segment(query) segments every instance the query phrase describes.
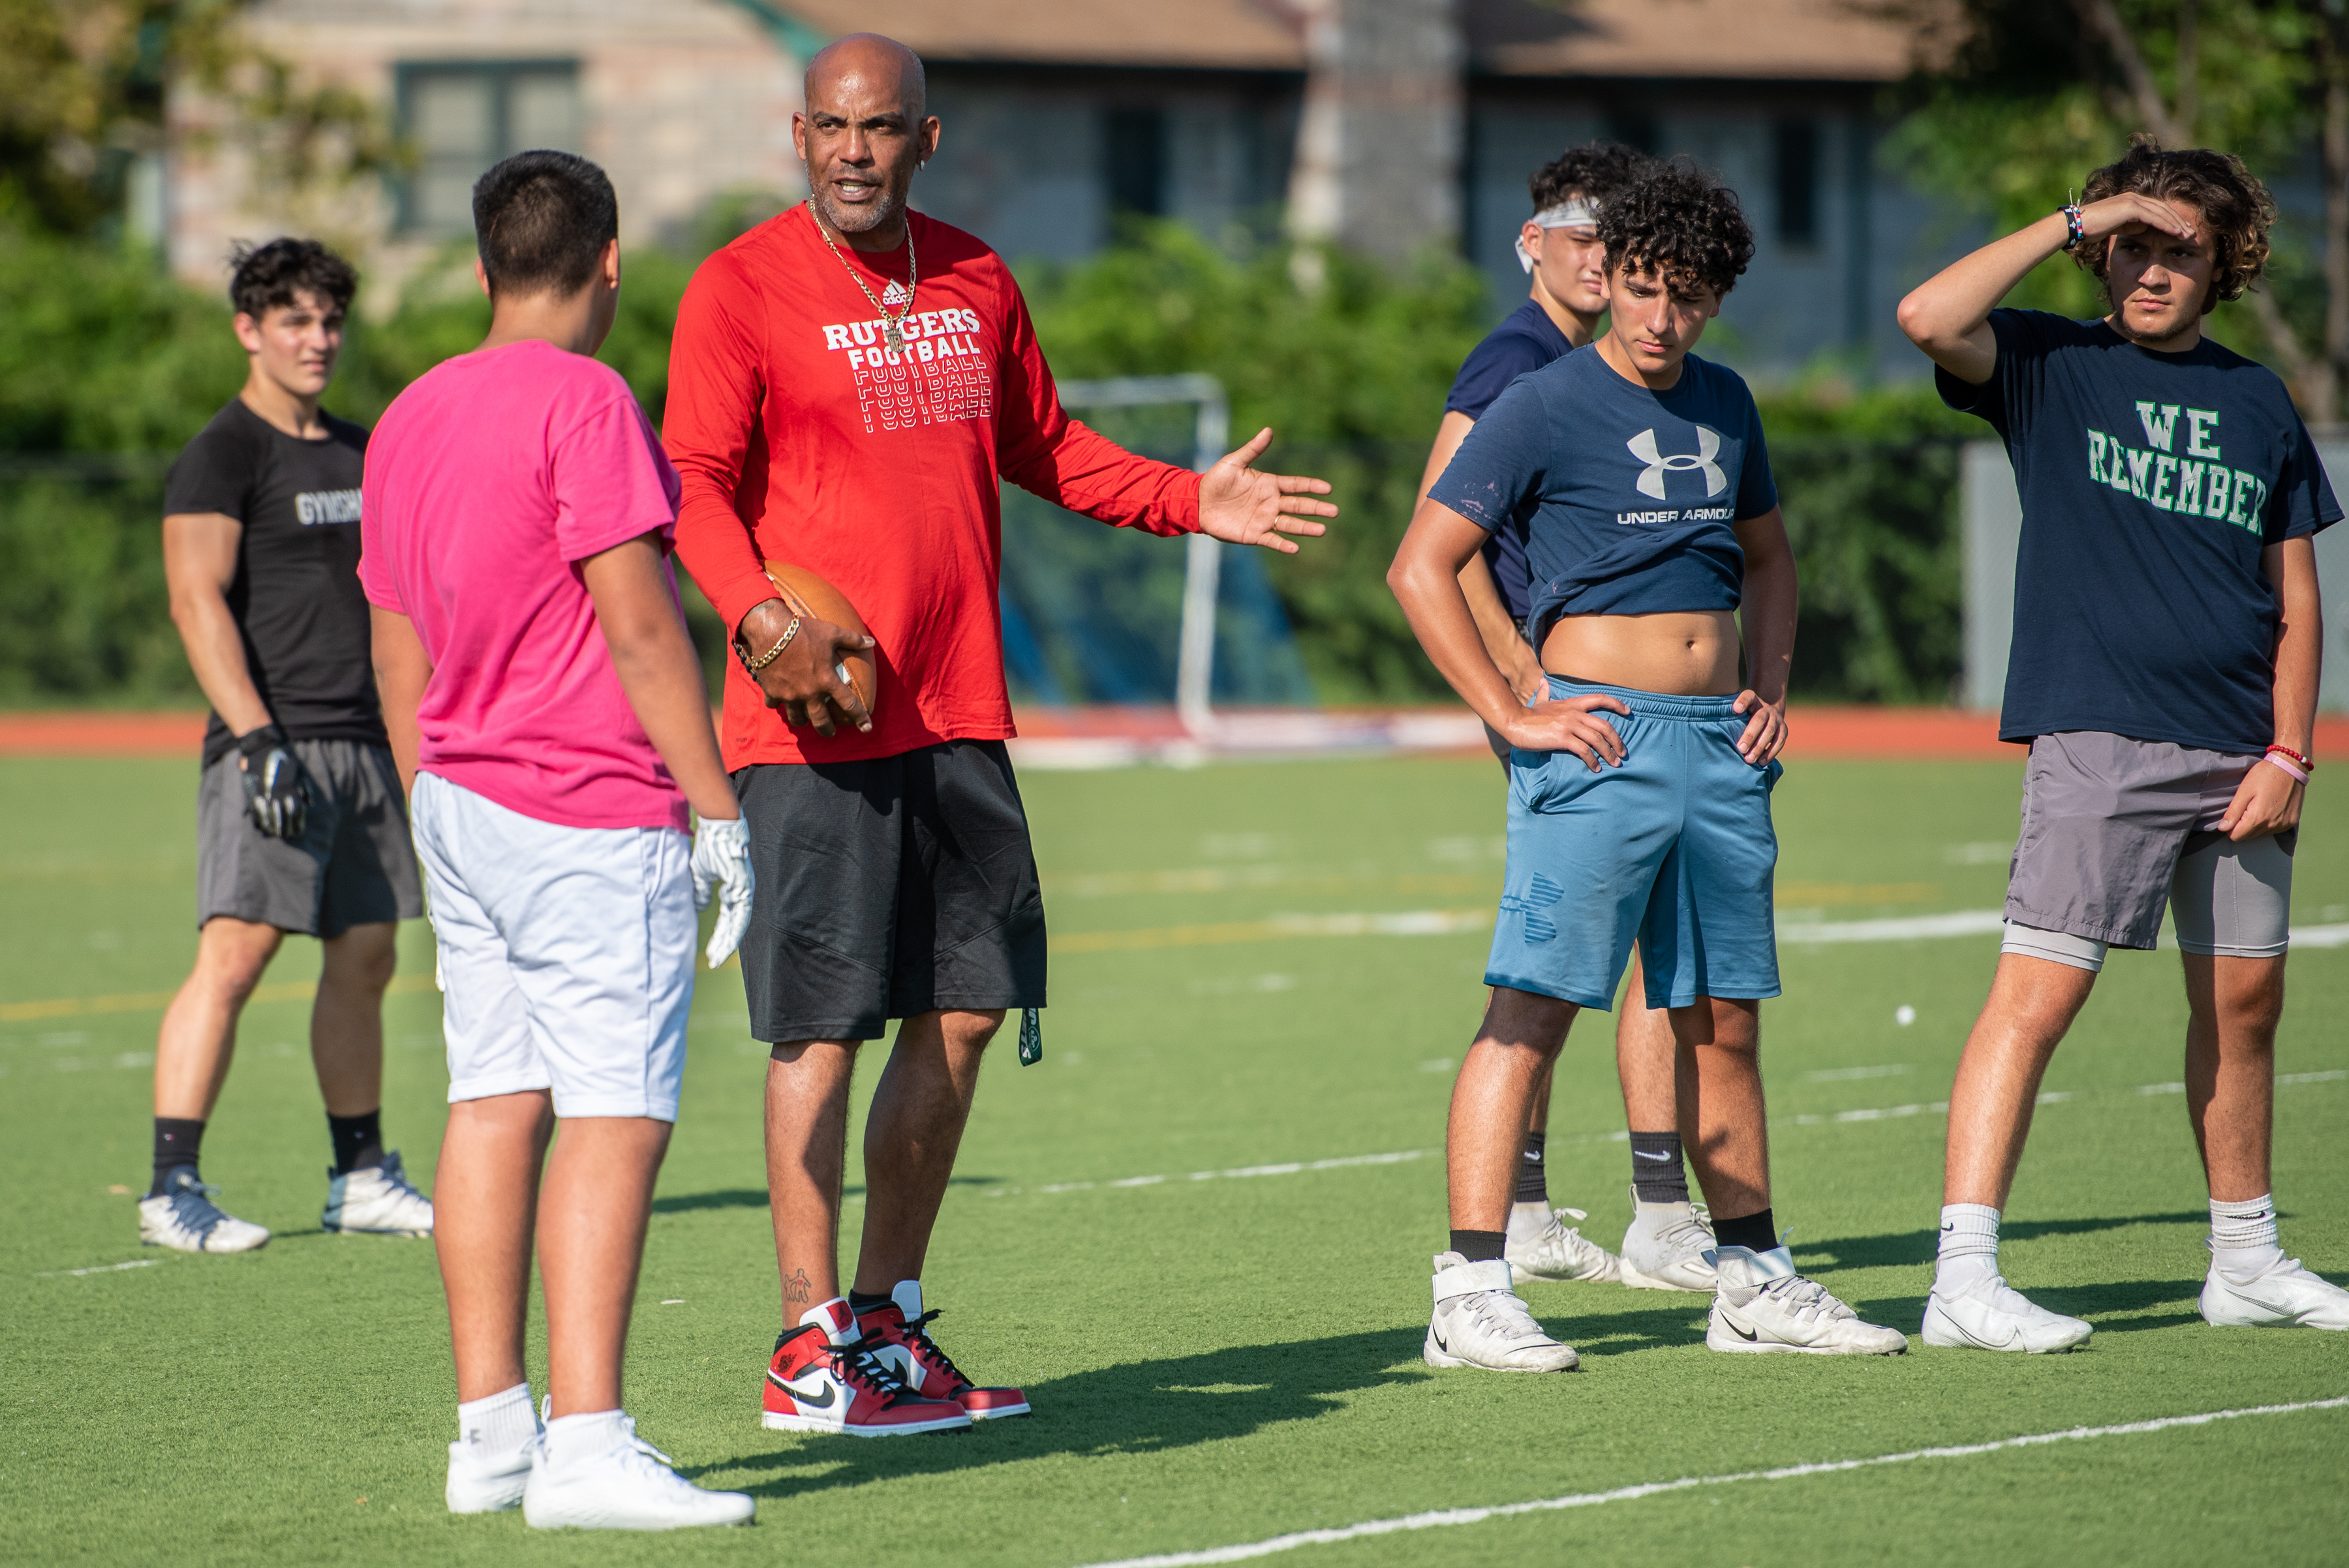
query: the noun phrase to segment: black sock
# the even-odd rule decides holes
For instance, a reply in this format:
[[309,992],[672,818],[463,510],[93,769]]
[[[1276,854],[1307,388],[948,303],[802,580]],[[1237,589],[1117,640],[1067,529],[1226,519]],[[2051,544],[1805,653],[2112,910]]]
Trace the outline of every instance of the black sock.
[[153,1179],[148,1197],[162,1196],[165,1181],[171,1171],[183,1167],[191,1170],[198,1168],[201,1143],[206,1124],[204,1120],[157,1116],[153,1121]]
[[1714,1219],[1713,1226],[1717,1244],[1721,1246],[1740,1246],[1757,1252],[1772,1250],[1778,1245],[1772,1210],[1766,1208],[1757,1213],[1732,1220]]
[[1451,1249],[1469,1263],[1503,1259],[1505,1254],[1506,1231],[1497,1231],[1454,1230],[1450,1232]]
[[852,1313],[861,1317],[866,1312],[893,1305],[894,1298],[891,1294],[864,1293],[852,1290],[846,1298]]
[[1514,1199],[1516,1203],[1539,1203],[1547,1207],[1548,1200],[1546,1178],[1545,1149],[1546,1133],[1528,1133],[1526,1138],[1518,1167]]
[[1690,1198],[1683,1164],[1682,1146],[1677,1131],[1657,1132],[1630,1132],[1635,1195],[1640,1202],[1655,1203],[1688,1202]]
[[335,1174],[341,1175],[361,1168],[379,1166],[383,1156],[379,1109],[347,1117],[327,1115],[336,1163]]

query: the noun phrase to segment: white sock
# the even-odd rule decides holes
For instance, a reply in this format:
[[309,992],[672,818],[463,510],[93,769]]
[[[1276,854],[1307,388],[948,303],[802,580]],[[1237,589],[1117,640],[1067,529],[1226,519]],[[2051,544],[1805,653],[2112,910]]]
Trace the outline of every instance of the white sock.
[[2002,1211],[1985,1205],[1951,1204],[1941,1208],[1934,1290],[1945,1295],[1956,1296],[1982,1281],[1997,1275],[1998,1231]]
[[2240,1282],[2250,1280],[2282,1258],[2271,1194],[2230,1203],[2214,1200],[2209,1204],[2211,1225],[2210,1247],[2215,1265]]
[[512,1456],[528,1445],[540,1430],[527,1382],[479,1400],[459,1404],[460,1440],[471,1445],[481,1454],[500,1458]]
[[560,1468],[566,1465],[596,1459],[620,1447],[626,1434],[623,1410],[616,1409],[567,1416],[548,1422],[545,1428],[546,1461],[550,1468]]

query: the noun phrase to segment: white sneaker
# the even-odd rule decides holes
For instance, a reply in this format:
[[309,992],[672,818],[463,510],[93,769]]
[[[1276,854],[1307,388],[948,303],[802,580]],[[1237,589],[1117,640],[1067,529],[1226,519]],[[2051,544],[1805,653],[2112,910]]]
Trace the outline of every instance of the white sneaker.
[[544,1437],[532,1446],[533,1462],[522,1500],[525,1520],[532,1527],[658,1531],[704,1525],[731,1525],[749,1521],[755,1513],[755,1501],[746,1494],[704,1490],[676,1473],[669,1458],[636,1437],[633,1418],[618,1415],[614,1421],[617,1443],[604,1452],[574,1458],[558,1465],[549,1459],[550,1441]]
[[444,1496],[450,1512],[461,1514],[496,1512],[519,1507],[523,1501],[527,1482],[532,1473],[536,1439],[506,1455],[494,1454],[482,1444],[462,1439],[450,1443],[450,1461]]
[[1712,1350],[1739,1353],[1794,1353],[1828,1355],[1899,1355],[1908,1349],[1907,1337],[1897,1330],[1860,1322],[1851,1309],[1816,1282],[1797,1273],[1784,1245],[1760,1253],[1737,1246],[1719,1247],[1713,1259],[1720,1284],[1709,1317],[1705,1344]]
[[2218,1326],[2303,1326],[2333,1330],[2349,1330],[2349,1293],[2303,1267],[2299,1261],[2285,1256],[2246,1282],[2230,1277],[2214,1263],[2200,1296],[2200,1312],[2206,1322]]
[[1992,1272],[1954,1294],[1944,1294],[1937,1282],[1928,1299],[1920,1335],[1926,1345],[2043,1354],[2068,1352],[2086,1345],[2093,1331],[2090,1324],[2041,1308],[2008,1285],[2003,1278]]
[[432,1236],[434,1218],[431,1201],[407,1180],[398,1150],[386,1152],[379,1166],[337,1175],[330,1170],[330,1193],[321,1219],[322,1227],[327,1233],[354,1232],[419,1238]]
[[1433,1313],[1423,1352],[1427,1365],[1438,1367],[1470,1367],[1509,1372],[1569,1372],[1578,1366],[1578,1357],[1573,1348],[1550,1338],[1533,1317],[1526,1303],[1512,1291],[1510,1266],[1505,1259],[1469,1263],[1458,1252],[1447,1251],[1433,1258]]
[[1716,1289],[1715,1269],[1708,1259],[1716,1243],[1705,1208],[1696,1201],[1657,1204],[1640,1201],[1635,1186],[1631,1190],[1635,1214],[1622,1241],[1619,1282],[1631,1288],[1710,1293]]
[[267,1244],[272,1235],[266,1228],[231,1216],[209,1200],[220,1189],[202,1182],[193,1168],[181,1168],[170,1173],[163,1196],[142,1199],[138,1205],[141,1242],[189,1252],[231,1253],[258,1250]]
[[1620,1260],[1559,1221],[1561,1214],[1581,1221],[1588,1217],[1584,1210],[1570,1208],[1552,1210],[1547,1203],[1513,1204],[1507,1225],[1506,1252],[1514,1285],[1539,1280],[1610,1282],[1619,1278]]

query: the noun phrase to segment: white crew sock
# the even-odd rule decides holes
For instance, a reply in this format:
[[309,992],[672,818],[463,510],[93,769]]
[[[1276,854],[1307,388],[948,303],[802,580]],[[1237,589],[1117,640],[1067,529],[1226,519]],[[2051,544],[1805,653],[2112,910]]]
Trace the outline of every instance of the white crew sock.
[[1948,1204],[1940,1210],[1939,1246],[1933,1289],[1940,1293],[1952,1297],[1997,1273],[1998,1231],[2002,1211],[1992,1207],[1972,1204]]
[[458,1407],[460,1439],[488,1458],[503,1459],[515,1454],[534,1439],[540,1429],[527,1382],[476,1401],[461,1402]]
[[553,1469],[599,1458],[621,1447],[626,1436],[623,1410],[616,1408],[604,1411],[573,1415],[553,1419],[545,1427],[546,1465]]
[[2240,1282],[2252,1279],[2282,1258],[2271,1194],[2230,1203],[2214,1200],[2209,1204],[2211,1225],[2210,1247],[2215,1266]]

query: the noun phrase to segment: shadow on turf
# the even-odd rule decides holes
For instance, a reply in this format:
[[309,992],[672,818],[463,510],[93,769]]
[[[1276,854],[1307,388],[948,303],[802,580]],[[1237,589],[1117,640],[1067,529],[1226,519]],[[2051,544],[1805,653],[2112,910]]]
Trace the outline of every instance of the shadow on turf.
[[[740,1208],[764,1209],[770,1206],[770,1197],[766,1188],[718,1189],[705,1192],[656,1198],[650,1209],[657,1214]],[[1003,1180],[1000,1177],[957,1175],[949,1178],[948,1186],[996,1186]],[[853,1183],[843,1188],[843,1197],[863,1197],[865,1188]]]
[[[1936,1255],[1940,1233],[1930,1229],[1913,1231],[1810,1241],[1798,1238],[1790,1244],[1799,1267],[1862,1268],[1931,1263]],[[2046,1220],[2004,1220],[2000,1227],[2001,1240],[2009,1241],[2049,1236],[2086,1234],[2143,1224],[2190,1224],[2205,1227],[2210,1222],[2206,1210]]]
[[[775,1446],[684,1471],[693,1477],[726,1474],[728,1486],[763,1496],[797,1496],[890,1478],[958,1471],[1056,1456],[1157,1452],[1248,1435],[1268,1426],[1332,1414],[1350,1393],[1426,1377],[1419,1363],[1423,1331],[1413,1327],[1288,1344],[1238,1346],[1194,1355],[1130,1362],[1029,1386],[1039,1417],[997,1422],[967,1435],[863,1443],[774,1436]],[[744,1485],[742,1472],[761,1478]]]

